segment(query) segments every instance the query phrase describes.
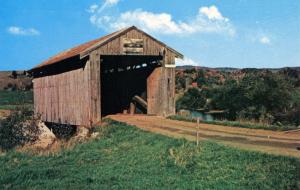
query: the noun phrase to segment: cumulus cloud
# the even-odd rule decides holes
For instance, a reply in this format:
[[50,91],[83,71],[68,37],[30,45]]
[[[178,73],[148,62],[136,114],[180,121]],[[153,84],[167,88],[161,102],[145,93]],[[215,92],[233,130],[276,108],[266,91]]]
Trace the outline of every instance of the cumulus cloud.
[[260,43],[265,44],[270,44],[271,42],[270,38],[266,36],[263,36],[259,39]]
[[19,35],[28,36],[40,35],[40,32],[37,30],[33,28],[29,28],[27,29],[20,27],[15,26],[11,26],[7,29],[8,33],[15,35]]
[[200,13],[207,16],[209,18],[207,19],[214,20],[218,20],[229,21],[229,19],[228,18],[224,18],[220,12],[219,11],[217,7],[213,5],[214,6],[206,7],[201,7],[199,10]]
[[103,14],[102,10],[105,3],[96,11],[96,10],[91,14],[90,21],[92,24],[98,27],[109,31],[113,31],[119,29],[129,26],[134,25],[148,32],[156,33],[161,34],[181,34],[206,33],[222,33],[232,35],[236,34],[234,28],[229,19],[223,16],[216,6],[204,7],[200,7],[197,14],[191,19],[187,21],[178,21],[174,20],[170,14],[166,13],[155,13],[138,9],[121,13],[117,15]]
[[186,57],[183,59],[176,59],[176,66],[193,65],[191,66],[200,66],[200,64],[196,61],[193,60],[193,59]]

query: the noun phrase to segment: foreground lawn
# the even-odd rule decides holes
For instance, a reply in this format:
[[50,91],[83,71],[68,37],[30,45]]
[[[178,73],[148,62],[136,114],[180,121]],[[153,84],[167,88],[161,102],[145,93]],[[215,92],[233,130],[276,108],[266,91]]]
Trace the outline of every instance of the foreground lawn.
[[143,131],[134,127],[111,121],[108,127],[100,130],[102,135],[97,139],[76,146],[72,149],[48,156],[34,156],[22,153],[11,152],[0,155],[0,189],[295,189],[299,188],[300,168],[300,161],[293,158],[274,156],[253,152],[249,152],[227,147],[211,142],[203,142],[197,147],[193,143]]

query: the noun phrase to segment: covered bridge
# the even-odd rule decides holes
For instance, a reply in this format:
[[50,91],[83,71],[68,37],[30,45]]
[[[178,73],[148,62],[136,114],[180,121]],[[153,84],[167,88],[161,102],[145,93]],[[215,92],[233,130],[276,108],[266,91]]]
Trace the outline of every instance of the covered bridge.
[[100,121],[102,117],[109,114],[124,113],[140,113],[160,115],[164,116],[175,113],[175,58],[183,58],[183,55],[135,27],[133,26],[118,31],[97,39],[59,53],[30,70],[34,77],[33,81],[34,97],[34,107],[35,113],[40,115],[42,120],[48,122],[75,125],[91,126]]

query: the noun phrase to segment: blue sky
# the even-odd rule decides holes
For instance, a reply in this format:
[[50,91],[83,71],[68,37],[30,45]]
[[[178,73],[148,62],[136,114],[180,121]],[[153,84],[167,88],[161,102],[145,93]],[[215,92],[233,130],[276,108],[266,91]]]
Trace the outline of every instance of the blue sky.
[[255,67],[259,68],[266,67],[300,66],[300,0],[191,0],[187,1],[179,0],[83,0],[0,0],[0,70],[9,70],[28,69],[59,52],[79,44],[96,38],[128,25],[135,25],[184,54],[185,60],[176,62],[178,65],[189,64],[212,67]]

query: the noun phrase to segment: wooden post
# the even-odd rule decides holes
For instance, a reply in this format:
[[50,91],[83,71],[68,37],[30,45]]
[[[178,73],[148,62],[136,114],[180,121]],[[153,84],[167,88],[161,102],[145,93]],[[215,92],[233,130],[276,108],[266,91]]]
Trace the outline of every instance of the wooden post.
[[198,116],[197,121],[197,130],[196,128],[197,132],[196,131],[197,134],[197,147],[199,144],[199,120],[200,120]]
[[136,108],[135,103],[131,102],[130,105],[130,109],[129,113],[132,115],[135,114],[135,110]]

